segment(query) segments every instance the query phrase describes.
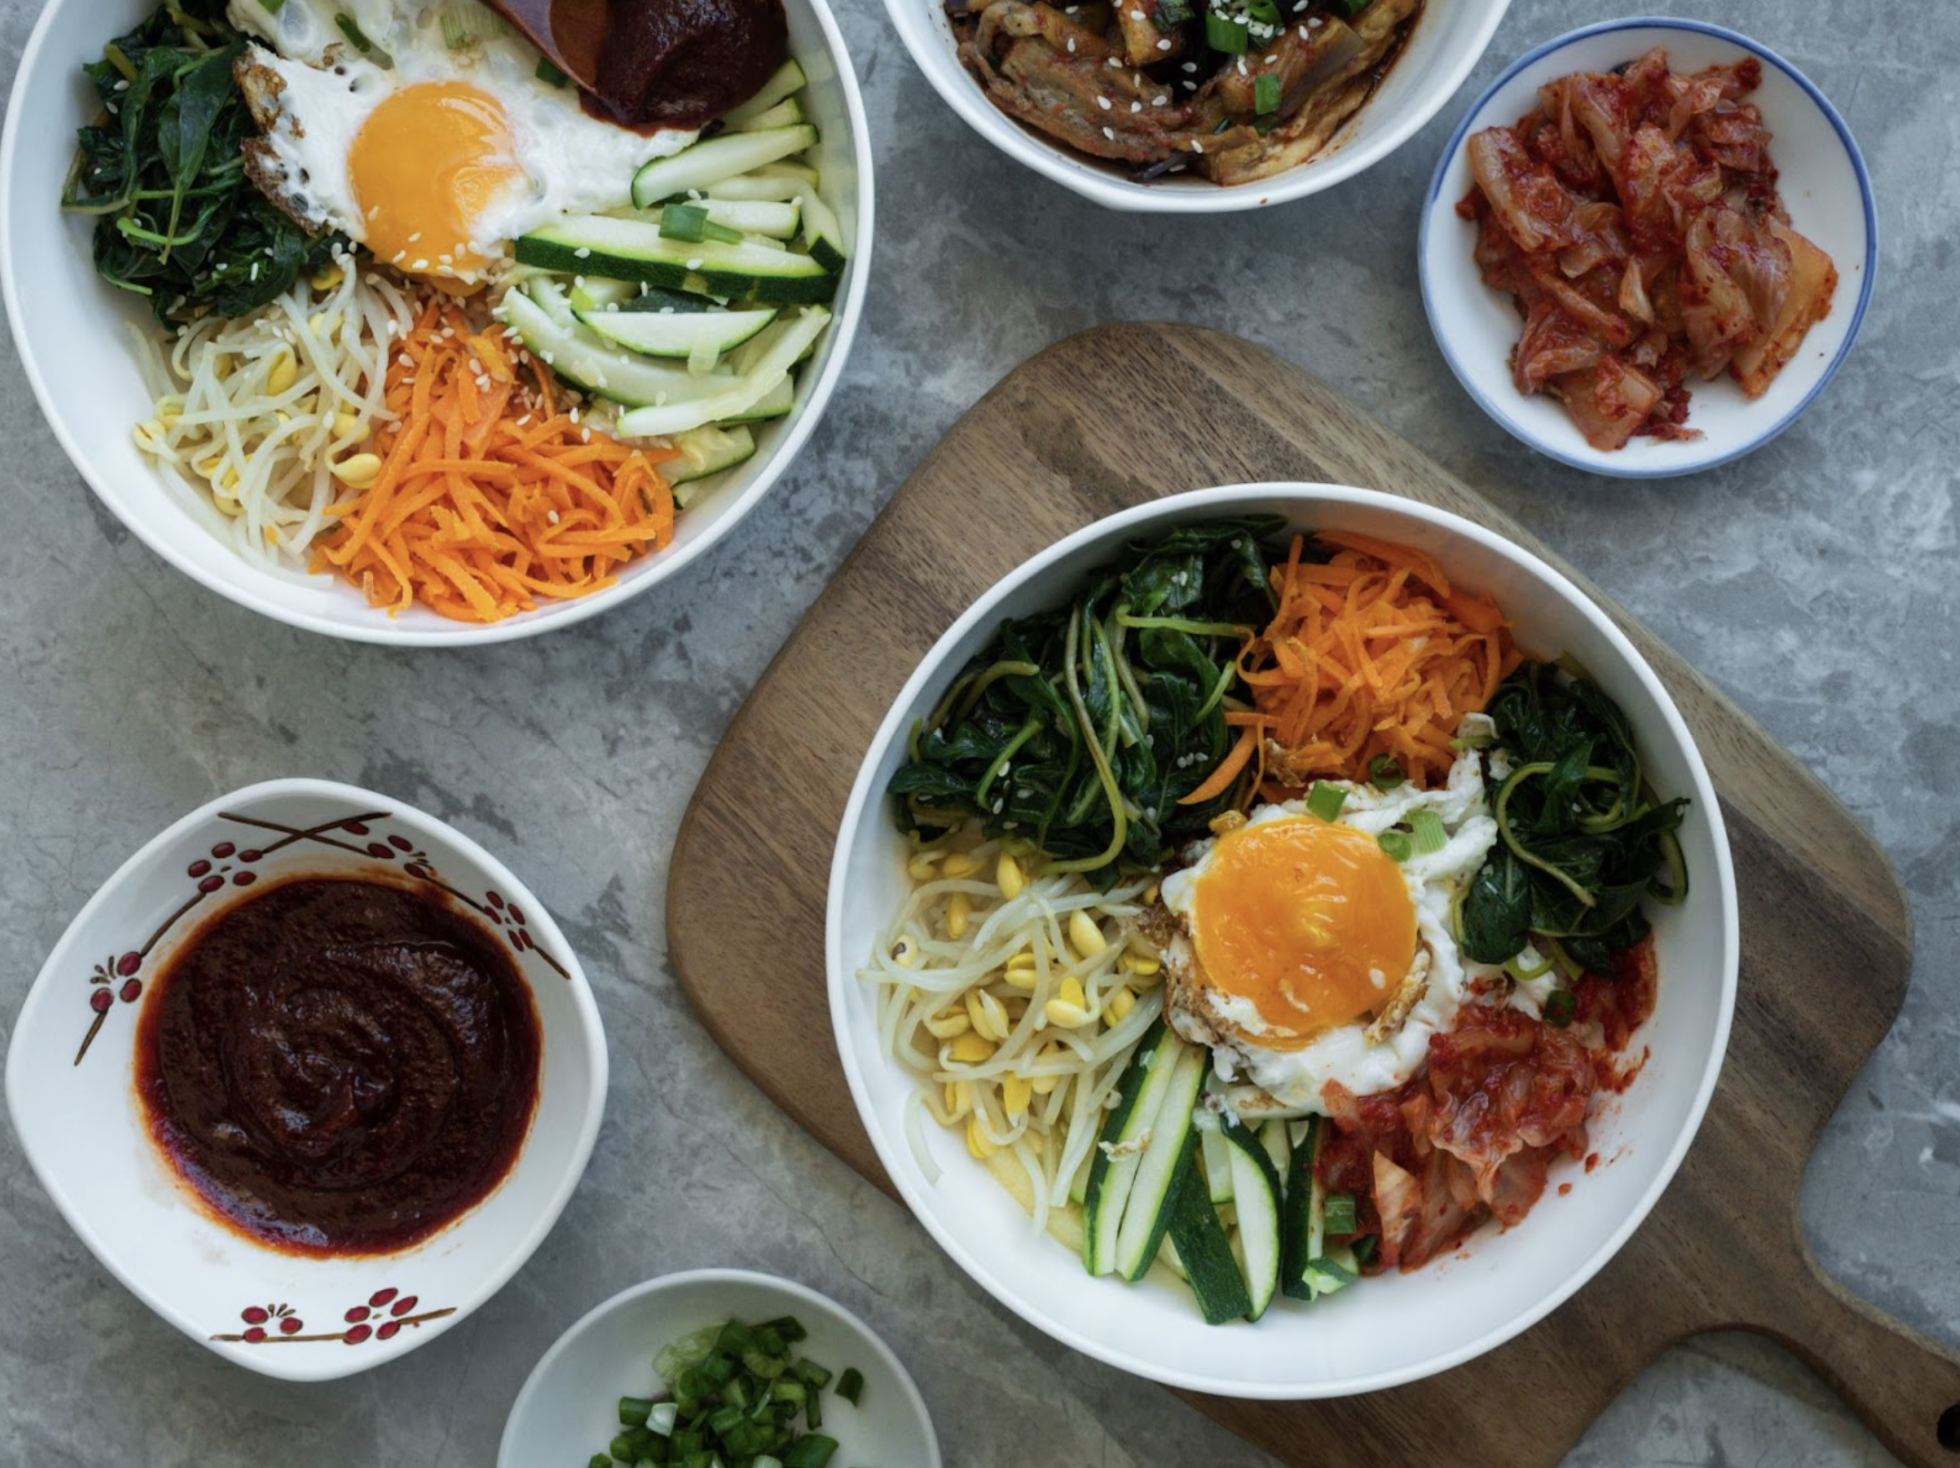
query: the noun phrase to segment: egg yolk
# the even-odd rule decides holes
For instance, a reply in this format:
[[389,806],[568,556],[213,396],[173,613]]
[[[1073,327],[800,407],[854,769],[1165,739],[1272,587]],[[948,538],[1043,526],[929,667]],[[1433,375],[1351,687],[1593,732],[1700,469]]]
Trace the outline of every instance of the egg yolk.
[[502,191],[522,182],[525,176],[516,162],[504,110],[494,98],[460,81],[415,84],[391,93],[372,110],[354,140],[347,162],[355,201],[365,220],[366,244],[377,258],[417,274],[450,278],[478,273],[489,262],[474,246],[476,220]]
[[1192,931],[1204,978],[1215,989],[1251,1003],[1263,1027],[1241,1027],[1243,1037],[1271,1049],[1298,1049],[1329,1028],[1349,1024],[1380,1008],[1412,965],[1416,941],[1416,913],[1403,874],[1371,835],[1307,816],[1248,825],[1218,838],[1195,885]]

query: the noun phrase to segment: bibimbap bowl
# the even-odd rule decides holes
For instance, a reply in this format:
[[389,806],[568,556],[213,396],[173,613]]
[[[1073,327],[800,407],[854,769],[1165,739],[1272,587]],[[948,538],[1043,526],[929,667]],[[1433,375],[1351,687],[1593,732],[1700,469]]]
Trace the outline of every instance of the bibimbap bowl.
[[805,70],[804,114],[819,136],[807,155],[821,176],[820,193],[837,217],[847,263],[836,279],[830,321],[809,359],[793,372],[794,396],[785,414],[755,423],[752,456],[708,481],[675,522],[671,544],[625,563],[613,584],[574,599],[539,599],[537,607],[485,624],[448,619],[418,603],[397,615],[369,603],[348,579],[248,560],[227,541],[227,522],[205,497],[165,477],[132,440],[132,431],[154,413],[129,333],[154,329],[146,302],[99,279],[91,259],[92,216],[66,214],[58,205],[75,156],[75,130],[95,119],[99,104],[81,67],[102,60],[104,44],[158,9],[158,0],[49,0],[24,50],[0,145],[0,288],[28,381],[64,450],[100,501],[159,556],[215,593],[278,621],[349,640],[411,646],[452,646],[517,639],[579,622],[660,584],[702,555],[757,506],[792,464],[818,423],[843,370],[862,311],[873,228],[872,156],[862,100],[842,36],[825,0],[785,0],[789,51]]
[[[1178,1388],[1246,1398],[1304,1399],[1368,1392],[1429,1376],[1494,1348],[1549,1313],[1594,1275],[1639,1226],[1677,1169],[1708,1105],[1725,1050],[1737,984],[1738,938],[1733,874],[1717,796],[1688,729],[1656,675],[1606,613],[1557,570],[1493,532],[1440,510],[1374,491],[1322,484],[1239,485],[1180,494],[1113,515],[1065,538],[993,586],[939,639],[897,697],[865,757],[841,825],[829,891],[826,963],[835,1036],[852,1094],[881,1161],[919,1221],[980,1285],[1043,1332],[1107,1363]],[[1077,1254],[1033,1230],[1026,1212],[969,1152],[958,1131],[912,1118],[914,1078],[881,1049],[875,987],[859,976],[907,897],[910,839],[897,828],[886,787],[906,757],[908,736],[1004,620],[1063,605],[1085,576],[1129,543],[1198,522],[1265,513],[1284,517],[1284,531],[1353,531],[1428,552],[1456,586],[1492,596],[1512,621],[1517,646],[1532,658],[1575,658],[1625,714],[1655,791],[1689,800],[1678,837],[1691,881],[1684,901],[1652,911],[1658,1002],[1625,1051],[1642,1066],[1621,1094],[1605,1096],[1588,1121],[1594,1168],[1568,1158],[1553,1162],[1544,1193],[1527,1218],[1506,1232],[1488,1223],[1459,1247],[1408,1273],[1386,1272],[1305,1305],[1279,1299],[1258,1323],[1206,1326],[1188,1290],[1158,1271],[1136,1284],[1089,1276]]]

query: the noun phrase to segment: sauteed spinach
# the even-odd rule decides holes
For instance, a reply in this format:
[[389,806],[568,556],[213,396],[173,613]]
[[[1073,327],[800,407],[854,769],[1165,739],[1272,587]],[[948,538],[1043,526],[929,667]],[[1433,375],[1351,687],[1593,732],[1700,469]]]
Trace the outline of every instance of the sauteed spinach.
[[228,318],[249,313],[286,290],[298,275],[322,269],[341,237],[310,235],[273,205],[247,178],[242,146],[255,127],[232,70],[245,42],[224,20],[224,0],[168,0],[133,30],[106,45],[102,61],[84,67],[105,109],[102,120],[80,130],[77,158],[61,200],[65,210],[98,216],[93,245],[94,263],[106,281],[148,297],[159,323],[178,325],[210,310]]
[[1492,801],[1501,837],[1467,891],[1459,916],[1461,947],[1474,960],[1498,964],[1515,956],[1533,935],[1550,940],[1575,966],[1589,971],[1610,972],[1612,954],[1639,942],[1649,929],[1640,907],[1645,897],[1672,904],[1687,895],[1687,875],[1676,836],[1687,800],[1656,801],[1646,782],[1625,715],[1588,677],[1564,675],[1553,664],[1527,663],[1501,684],[1487,711],[1496,722],[1496,742],[1513,762]]
[[1154,865],[1177,843],[1207,834],[1211,818],[1238,805],[1250,772],[1216,798],[1187,806],[1177,803],[1202,783],[1231,746],[1224,715],[1242,641],[1274,611],[1263,541],[1283,524],[1277,517],[1245,517],[1182,527],[1152,541],[1131,543],[1118,559],[1095,572],[1069,607],[1004,622],[994,640],[963,669],[931,715],[912,732],[908,760],[889,784],[901,826],[924,838],[978,816],[989,834],[1049,857],[1051,870],[1080,871],[1106,889],[1122,868]]

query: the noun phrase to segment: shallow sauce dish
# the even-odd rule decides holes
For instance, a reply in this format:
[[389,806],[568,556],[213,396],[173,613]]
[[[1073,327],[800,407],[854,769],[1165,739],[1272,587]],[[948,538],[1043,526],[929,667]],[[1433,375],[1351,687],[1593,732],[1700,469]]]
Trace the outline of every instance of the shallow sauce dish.
[[[1732,31],[1695,21],[1656,19],[1618,21],[1577,30],[1539,46],[1514,63],[1486,90],[1450,136],[1424,202],[1418,249],[1419,271],[1426,311],[1444,358],[1469,394],[1508,432],[1551,458],[1600,475],[1643,478],[1687,474],[1725,463],[1766,443],[1793,422],[1843,364],[1869,303],[1877,257],[1876,217],[1869,175],[1844,120],[1809,80],[1775,53]],[[1472,186],[1464,143],[1481,128],[1512,125],[1533,109],[1538,86],[1577,71],[1609,71],[1659,45],[1677,72],[1754,55],[1762,61],[1762,83],[1748,99],[1759,106],[1769,130],[1781,197],[1794,226],[1830,255],[1840,275],[1830,313],[1810,328],[1797,353],[1760,398],[1751,400],[1726,375],[1710,383],[1691,377],[1688,427],[1701,431],[1699,439],[1666,441],[1640,436],[1613,452],[1592,448],[1559,401],[1544,392],[1525,398],[1512,383],[1509,356],[1522,322],[1509,294],[1483,285],[1473,256],[1477,226],[1454,212]]]
[[542,1464],[582,1462],[603,1448],[620,1427],[615,1407],[622,1396],[645,1396],[658,1384],[650,1363],[659,1349],[700,1328],[733,1318],[751,1324],[785,1315],[795,1316],[810,1333],[796,1351],[837,1374],[853,1366],[863,1374],[864,1386],[857,1407],[824,1393],[822,1432],[840,1443],[832,1463],[938,1468],[942,1459],[925,1404],[898,1358],[861,1320],[824,1296],[793,1282],[745,1270],[697,1270],[657,1278],[624,1290],[580,1318],[540,1359],[513,1403],[499,1450],[499,1468],[534,1468]]
[[[1055,1338],[1113,1365],[1176,1387],[1243,1398],[1331,1398],[1423,1378],[1496,1347],[1553,1309],[1603,1266],[1652,1207],[1689,1145],[1714,1087],[1727,1038],[1737,975],[1736,905],[1727,844],[1714,791],[1687,728],[1651,669],[1600,609],[1556,570],[1492,533],[1450,514],[1372,491],[1327,485],[1273,483],[1184,493],[1111,516],[1059,542],[990,589],[933,647],[893,704],[859,772],[841,828],[828,891],[827,969],[834,1030],[853,1097],[882,1162],[917,1217],[965,1270],[1006,1305]],[[1461,1249],[1409,1274],[1387,1274],[1306,1307],[1278,1306],[1256,1325],[1206,1326],[1182,1287],[1091,1278],[1071,1251],[1033,1231],[1025,1213],[967,1152],[961,1136],[926,1122],[926,1145],[944,1172],[931,1184],[904,1136],[912,1078],[879,1050],[875,988],[856,976],[907,894],[906,849],[883,792],[905,755],[906,733],[1004,619],[1063,604],[1084,575],[1124,543],[1194,522],[1265,512],[1282,515],[1291,530],[1354,530],[1428,551],[1457,585],[1492,595],[1513,621],[1518,646],[1530,656],[1574,655],[1627,714],[1657,792],[1691,800],[1680,836],[1692,884],[1687,901],[1654,914],[1659,991],[1655,1014],[1634,1037],[1628,1053],[1652,1052],[1635,1082],[1588,1122],[1600,1166],[1588,1175],[1567,1160],[1554,1164],[1546,1193],[1526,1220],[1508,1233],[1485,1227]]]
[[1373,96],[1312,160],[1267,179],[1228,187],[1193,178],[1172,176],[1144,183],[1131,180],[1121,168],[1096,162],[1025,126],[996,107],[958,58],[955,37],[941,0],[885,0],[892,24],[935,91],[980,135],[1011,158],[1067,188],[1106,207],[1137,212],[1192,213],[1232,212],[1305,197],[1358,174],[1392,152],[1439,112],[1469,75],[1509,6],[1509,0],[1428,0],[1404,49]]
[[[16,1022],[7,1063],[7,1104],[28,1161],[78,1236],[124,1284],[174,1326],[245,1368],[289,1380],[324,1380],[357,1373],[398,1356],[450,1328],[496,1292],[543,1240],[572,1194],[596,1139],[606,1094],[607,1056],[597,1008],[572,950],[546,911],[503,865],[459,831],[384,795],[318,780],[288,779],[236,790],[181,819],[124,863],[76,917],[41,971]],[[133,1081],[138,1017],[158,992],[157,978],[202,920],[267,883],[299,876],[374,877],[437,892],[509,953],[535,1004],[541,1040],[536,1107],[512,1167],[481,1202],[416,1246],[379,1255],[312,1257],[275,1250],[220,1222],[193,1195],[149,1133]]]
[[759,426],[757,453],[679,515],[672,545],[626,565],[613,586],[576,600],[553,601],[486,626],[448,620],[418,605],[396,617],[368,605],[354,586],[331,576],[284,573],[249,563],[214,533],[219,514],[157,474],[131,441],[132,427],[152,414],[126,327],[152,325],[145,303],[99,280],[90,260],[90,218],[65,215],[57,204],[73,158],[74,131],[94,115],[94,96],[80,68],[100,58],[104,44],[156,8],[154,0],[50,0],[25,49],[0,148],[0,286],[28,380],[65,451],[102,502],[157,554],[213,591],[276,620],[332,636],[397,645],[461,645],[522,638],[585,619],[667,579],[707,550],[757,505],[790,465],[813,431],[842,372],[862,310],[872,234],[872,175],[869,137],[857,84],[827,0],[785,0],[791,51],[807,72],[810,116],[821,132],[815,154],[850,257],[833,304],[834,317],[811,361],[796,376],[796,402],[788,417]]

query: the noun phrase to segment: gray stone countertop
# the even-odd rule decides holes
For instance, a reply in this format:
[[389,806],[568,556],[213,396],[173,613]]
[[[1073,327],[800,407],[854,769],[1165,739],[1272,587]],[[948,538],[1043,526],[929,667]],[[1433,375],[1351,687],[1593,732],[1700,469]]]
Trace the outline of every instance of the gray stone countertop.
[[[753,1266],[806,1281],[869,1318],[914,1369],[952,1463],[1261,1464],[1270,1461],[1161,1390],[1056,1346],[990,1300],[909,1219],[762,1099],[695,1022],[666,962],[663,901],[671,841],[699,773],[745,691],[883,503],[960,413],[1007,371],[1049,342],[1111,318],[1172,318],[1237,332],[1314,371],[1523,520],[1698,666],[1820,776],[1875,833],[1910,889],[1919,947],[1905,1012],[1836,1113],[1806,1177],[1801,1219],[1822,1262],[1849,1287],[1942,1341],[1960,1342],[1960,868],[1960,605],[1954,593],[1960,418],[1960,195],[1954,191],[1960,6],[1662,4],[1722,21],[1780,50],[1844,112],[1876,176],[1884,253],[1873,307],[1847,368],[1791,430],[1754,456],[1698,478],[1614,483],[1571,473],[1518,447],[1468,400],[1440,360],[1423,317],[1413,263],[1418,201],[1449,127],[1504,63],[1565,28],[1622,13],[1606,0],[1518,0],[1462,94],[1385,164],[1319,198],[1253,215],[1175,219],[1108,214],[1010,163],[953,116],[917,73],[874,0],[838,0],[874,129],[879,225],[869,309],[844,381],[801,461],[748,521],[684,576],[602,617],[546,638],[479,651],[391,652],[292,631],[225,602],[163,564],[97,505],[41,420],[9,342],[0,346],[0,429],[10,521],[0,544],[0,822],[16,855],[0,894],[0,1026],[10,1026],[41,960],[89,892],[153,832],[219,792],[267,777],[309,773],[374,787],[435,812],[491,846],[534,885],[582,953],[609,1029],[613,1086],[599,1151],[561,1222],[526,1268],[477,1315],[399,1363],[326,1387],[284,1386],[230,1366],[144,1310],[81,1246],[0,1130],[0,1464],[490,1464],[511,1398],[542,1351],[588,1306],[641,1278],[698,1265]],[[1638,1377],[1571,1452],[1570,1465],[1873,1465],[1893,1462],[1819,1381],[1777,1347],[1726,1335],[1672,1349]],[[38,0],[0,0],[0,65],[10,82]]]

